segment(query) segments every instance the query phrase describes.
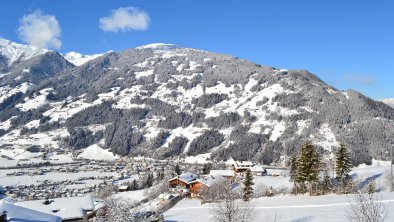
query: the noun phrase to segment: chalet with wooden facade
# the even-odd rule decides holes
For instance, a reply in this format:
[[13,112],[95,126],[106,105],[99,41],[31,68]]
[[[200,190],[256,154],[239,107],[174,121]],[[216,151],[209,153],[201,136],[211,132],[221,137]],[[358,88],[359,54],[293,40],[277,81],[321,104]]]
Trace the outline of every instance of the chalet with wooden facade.
[[169,185],[169,187],[171,191],[186,195],[190,195],[190,183],[196,180],[198,177],[197,175],[190,172],[187,172],[180,175],[169,180],[168,179]]

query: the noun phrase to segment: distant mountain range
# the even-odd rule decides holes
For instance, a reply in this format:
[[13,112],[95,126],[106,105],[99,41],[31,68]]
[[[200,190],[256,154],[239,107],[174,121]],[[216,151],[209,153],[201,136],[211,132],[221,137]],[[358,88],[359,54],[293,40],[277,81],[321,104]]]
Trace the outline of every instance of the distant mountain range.
[[385,103],[390,106],[394,108],[394,98],[392,99],[385,99],[381,101],[384,103]]
[[0,43],[0,147],[12,149],[38,147],[52,149],[63,147],[74,149],[82,149],[96,144],[119,155],[142,155],[159,158],[172,158],[210,153],[212,158],[219,159],[233,158],[254,160],[265,163],[282,162],[289,156],[295,154],[306,141],[312,141],[328,158],[341,142],[350,149],[355,164],[369,162],[372,158],[385,159],[394,141],[394,109],[381,102],[372,100],[355,91],[340,91],[326,84],[316,76],[304,70],[289,70],[260,65],[231,56],[167,44],[153,44],[117,52],[109,52],[101,55],[85,56],[74,52],[62,55],[54,51],[44,50],[18,44],[2,39]]

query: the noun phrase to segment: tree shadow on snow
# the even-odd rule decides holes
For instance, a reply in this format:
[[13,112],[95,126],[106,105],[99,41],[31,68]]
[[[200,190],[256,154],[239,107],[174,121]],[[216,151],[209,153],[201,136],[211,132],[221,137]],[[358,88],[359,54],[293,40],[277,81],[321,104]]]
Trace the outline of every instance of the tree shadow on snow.
[[378,174],[371,176],[367,178],[363,181],[360,182],[359,187],[361,189],[368,185],[371,181],[375,181],[375,180],[383,175],[383,173],[379,173],[381,174]]

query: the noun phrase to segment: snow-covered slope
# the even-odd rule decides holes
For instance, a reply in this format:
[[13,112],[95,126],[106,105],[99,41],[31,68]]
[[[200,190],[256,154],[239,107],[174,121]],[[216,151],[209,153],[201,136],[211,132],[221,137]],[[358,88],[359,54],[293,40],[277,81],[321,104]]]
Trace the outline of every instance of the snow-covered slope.
[[35,56],[48,52],[49,50],[45,49],[41,49],[33,46],[24,45],[15,43],[5,39],[1,38],[0,39],[0,54],[5,57],[9,66],[13,64],[14,62],[19,60],[20,61],[27,60],[32,58]]
[[63,55],[65,59],[76,66],[78,66],[82,65],[87,62],[98,57],[104,55],[102,54],[84,55],[81,54],[77,52],[69,52]]
[[[168,158],[182,155],[195,156],[209,153],[211,158],[222,159],[249,159],[268,164],[274,162],[283,163],[287,156],[294,154],[308,140],[321,149],[324,156],[329,156],[342,142],[351,149],[355,163],[370,162],[372,158],[380,159],[385,158],[385,150],[390,148],[394,110],[379,102],[374,101],[354,91],[340,91],[328,85],[312,74],[303,70],[289,70],[260,65],[230,56],[189,48],[184,48],[169,44],[156,43],[119,52],[107,53],[81,66],[65,68],[56,75],[47,77],[24,92],[16,94],[17,98],[7,98],[6,105],[0,103],[0,145],[17,148],[33,145],[82,149],[98,144],[106,151],[121,155],[141,155]],[[11,91],[12,87],[7,86],[3,92]]]
[[392,99],[386,99],[380,100],[384,103],[385,103],[390,106],[394,108],[394,98]]

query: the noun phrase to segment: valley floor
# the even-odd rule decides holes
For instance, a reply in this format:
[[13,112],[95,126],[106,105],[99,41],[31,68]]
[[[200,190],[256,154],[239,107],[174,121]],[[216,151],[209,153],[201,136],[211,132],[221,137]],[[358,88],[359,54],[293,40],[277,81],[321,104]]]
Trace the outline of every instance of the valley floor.
[[[288,196],[266,197],[255,199],[252,200],[255,210],[255,217],[254,221],[264,221],[267,216],[272,216],[276,215],[280,217],[279,221],[304,222],[321,221],[334,222],[348,221],[346,215],[347,212],[350,206],[349,202],[353,200],[353,195],[334,195],[318,196]],[[184,199],[168,211],[164,213],[165,221],[172,222],[177,222],[186,221],[190,222],[197,221],[213,221],[212,208],[212,204],[201,204],[199,199]],[[394,193],[386,192],[382,192],[376,194],[386,208],[388,213],[388,221],[394,221]]]

